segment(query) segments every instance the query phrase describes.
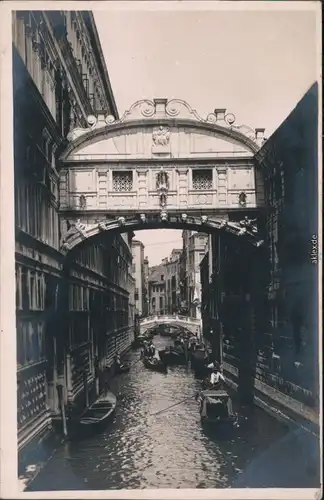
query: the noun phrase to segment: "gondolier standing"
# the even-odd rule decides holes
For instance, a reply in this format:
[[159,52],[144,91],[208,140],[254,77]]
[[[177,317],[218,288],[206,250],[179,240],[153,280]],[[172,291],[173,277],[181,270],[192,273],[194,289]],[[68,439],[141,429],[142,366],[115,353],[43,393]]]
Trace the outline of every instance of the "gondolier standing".
[[156,350],[154,344],[153,345],[152,341],[150,341],[149,344],[148,348],[150,353],[150,356],[153,357],[155,356],[155,352]]
[[216,361],[215,361],[206,366],[211,369],[212,369],[212,371],[209,382],[213,387],[217,385],[221,382],[225,382],[225,379],[221,371],[219,363]]

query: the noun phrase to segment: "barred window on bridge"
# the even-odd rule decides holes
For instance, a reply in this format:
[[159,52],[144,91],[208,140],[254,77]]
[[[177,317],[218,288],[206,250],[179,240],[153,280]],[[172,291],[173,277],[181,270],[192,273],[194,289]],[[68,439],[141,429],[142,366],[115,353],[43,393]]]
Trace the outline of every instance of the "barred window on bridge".
[[118,192],[128,192],[132,191],[133,187],[133,172],[131,171],[114,171],[113,174],[113,191]]
[[192,171],[192,181],[193,189],[202,191],[205,190],[211,190],[213,186],[212,171],[212,169],[198,169]]

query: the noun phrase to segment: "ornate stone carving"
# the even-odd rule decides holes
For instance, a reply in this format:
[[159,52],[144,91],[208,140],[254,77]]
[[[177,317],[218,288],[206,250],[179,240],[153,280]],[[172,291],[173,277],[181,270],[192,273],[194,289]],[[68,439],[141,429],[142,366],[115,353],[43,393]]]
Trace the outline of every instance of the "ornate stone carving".
[[254,233],[257,233],[257,227],[256,222],[257,224],[257,219],[249,219],[246,215],[245,218],[239,222],[240,226],[250,230]]
[[156,187],[159,194],[161,208],[165,207],[167,203],[167,194],[169,189],[169,185],[168,174],[163,170],[161,170],[157,175]]
[[65,230],[62,236],[61,244],[63,248],[68,240],[73,236],[76,234],[81,234],[83,237],[83,233],[87,228],[86,224],[82,224],[79,218],[75,221],[69,221],[65,228]]
[[239,205],[244,206],[246,205],[247,200],[247,196],[245,192],[241,192],[240,194],[239,192],[238,199]]
[[97,123],[98,119],[97,117],[93,115],[89,115],[87,118],[87,123],[88,123],[90,127],[95,127]]
[[125,217],[119,217],[117,220],[119,225],[121,226],[125,225],[125,221],[126,221]]
[[203,205],[205,205],[207,202],[207,196],[203,194],[202,195],[198,195],[197,198],[197,203]]
[[[162,208],[159,214],[148,216],[141,214],[134,217],[122,217],[112,220],[106,220],[92,224],[82,224],[79,219],[75,221],[71,221],[68,231],[65,231],[61,242],[61,251],[66,253],[76,246],[83,240],[88,237],[94,236],[100,232],[105,231],[113,230],[126,224],[131,228],[132,224],[138,225],[139,219],[143,222],[152,220],[156,221],[157,217],[161,222],[173,224],[175,222],[179,223],[180,217],[177,215],[168,214],[167,210]],[[203,224],[215,229],[221,229],[238,236],[245,236],[254,246],[259,247],[265,242],[259,239],[258,234],[254,229],[254,221],[247,219],[248,228],[240,223],[227,221],[218,219],[209,219],[205,214],[200,217],[187,217],[187,214],[181,214],[181,221],[196,225]],[[250,222],[253,226],[248,226]],[[245,217],[244,223],[247,222]]]
[[[129,110],[128,109],[118,121],[111,115],[106,116],[104,120],[99,120],[91,115],[91,123],[87,123],[90,128],[77,128],[69,134],[68,140],[72,141],[92,130],[105,127],[114,124],[121,124],[126,122],[147,119],[152,119],[156,120],[158,126],[153,131],[153,138],[152,152],[157,154],[169,153],[170,143],[170,130],[169,126],[161,124],[161,120],[167,120],[177,117],[201,123],[212,124],[225,129],[229,129],[234,133],[236,132],[243,135],[254,142],[255,147],[258,148],[258,141],[256,137],[256,131],[249,127],[245,126],[238,126],[234,125],[235,117],[232,113],[222,114],[209,113],[206,118],[203,118],[184,101],[177,99],[172,99],[164,104],[161,111],[160,106],[156,106],[156,100],[141,100],[134,103]],[[104,107],[104,101],[101,90],[97,88],[96,93],[97,97]],[[94,84],[98,78],[94,76]]]
[[169,127],[160,126],[160,127],[154,129],[152,138],[154,146],[168,146],[170,138],[170,131]]
[[85,209],[87,204],[86,199],[87,198],[83,195],[82,194],[79,198],[79,208],[81,209]]
[[168,219],[168,213],[165,211],[161,211],[160,218],[161,216],[161,221],[164,222],[166,222]]

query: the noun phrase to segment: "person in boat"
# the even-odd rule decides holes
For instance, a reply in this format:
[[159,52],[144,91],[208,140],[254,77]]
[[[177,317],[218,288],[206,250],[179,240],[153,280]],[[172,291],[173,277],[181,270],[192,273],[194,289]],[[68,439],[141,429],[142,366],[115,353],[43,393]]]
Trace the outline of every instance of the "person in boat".
[[216,362],[212,363],[207,367],[211,367],[212,368],[212,372],[210,376],[209,382],[210,384],[213,388],[219,385],[223,382],[225,382],[225,379],[222,373],[221,373],[219,364]]
[[153,343],[152,342],[151,340],[148,347],[149,347],[149,349],[150,357],[154,357],[155,355],[156,349]]
[[144,348],[144,357],[148,358],[151,357],[150,343],[146,342],[145,341]]

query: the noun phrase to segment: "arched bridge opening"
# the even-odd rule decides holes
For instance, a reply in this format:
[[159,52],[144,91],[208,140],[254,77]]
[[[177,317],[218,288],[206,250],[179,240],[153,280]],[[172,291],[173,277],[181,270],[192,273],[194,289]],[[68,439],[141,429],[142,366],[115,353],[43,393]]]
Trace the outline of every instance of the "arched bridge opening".
[[206,215],[194,216],[189,216],[185,213],[180,214],[174,213],[170,214],[166,211],[163,211],[159,214],[149,214],[141,213],[137,215],[123,216],[118,217],[114,220],[104,220],[90,224],[83,223],[80,219],[65,226],[61,242],[61,251],[66,254],[74,248],[90,238],[94,242],[102,237],[106,233],[131,233],[135,231],[164,228],[196,231],[211,234],[217,232],[225,234],[229,236],[236,236],[240,237],[242,243],[247,243],[258,248],[264,244],[257,227],[257,219],[249,219],[246,215],[242,220],[234,221],[230,221],[225,218],[224,219],[210,218]]

